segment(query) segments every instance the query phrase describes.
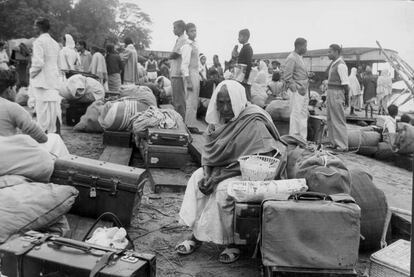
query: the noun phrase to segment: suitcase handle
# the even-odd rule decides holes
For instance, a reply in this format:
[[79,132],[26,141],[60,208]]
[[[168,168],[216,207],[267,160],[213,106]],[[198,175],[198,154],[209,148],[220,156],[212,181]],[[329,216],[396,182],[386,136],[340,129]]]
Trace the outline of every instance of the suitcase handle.
[[159,135],[160,139],[170,141],[176,141],[177,139],[177,138],[166,136]]
[[299,192],[301,193],[297,193],[290,195],[288,199],[291,200],[302,200],[309,201],[324,200],[333,201],[331,197],[329,195],[321,193],[315,192]]
[[[99,222],[105,217],[109,217],[114,224],[119,228],[123,228],[123,226],[118,217],[113,213],[109,212],[105,212],[98,217],[94,223],[90,228],[83,238],[82,241],[86,241],[91,233]],[[126,238],[128,241],[130,245],[132,250],[135,250],[134,244],[127,231],[126,236]]]

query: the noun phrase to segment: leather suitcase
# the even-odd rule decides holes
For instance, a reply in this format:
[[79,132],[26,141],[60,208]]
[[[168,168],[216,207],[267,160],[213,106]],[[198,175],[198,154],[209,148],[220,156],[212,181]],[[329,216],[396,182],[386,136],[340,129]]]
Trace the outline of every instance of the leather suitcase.
[[100,246],[92,244],[31,231],[21,236],[15,237],[0,246],[1,260],[0,268],[2,276],[13,277],[21,276],[28,277],[42,276],[57,277],[92,277],[96,276],[105,277],[156,277],[156,259],[154,255],[148,254],[144,254],[129,250],[124,251]]
[[132,135],[130,132],[126,132],[110,131],[105,130],[103,134],[103,144],[105,145],[112,146],[116,146],[130,148],[131,146],[131,141]]
[[235,244],[240,245],[256,245],[258,238],[260,230],[260,225],[261,203],[253,203],[235,202],[234,233],[234,238]]
[[146,140],[141,140],[139,145],[139,149],[142,157],[147,168],[164,168],[179,169],[186,166],[184,165],[191,161],[191,157],[188,153],[188,148],[180,146],[173,146],[153,145],[149,144]]
[[125,226],[129,226],[131,219],[135,201],[139,202],[141,198],[146,177],[146,170],[137,168],[71,155],[56,160],[53,174],[51,178],[51,183],[73,186],[80,192],[71,210],[72,213],[88,217],[96,218],[105,212],[111,212],[118,216],[121,222]]
[[148,144],[155,145],[181,146],[186,147],[191,142],[191,138],[186,126],[181,120],[178,124],[178,128],[172,129],[164,129],[155,127],[149,128],[147,130],[145,138],[147,140]]
[[351,196],[344,194],[339,194],[328,196],[324,194],[309,192],[293,194],[288,201],[265,200],[262,204],[261,237],[261,244],[262,262],[265,267],[271,267],[284,268],[300,272],[304,270],[319,272],[327,270],[353,272],[358,259],[358,252],[360,236],[360,218],[361,212],[359,207]]

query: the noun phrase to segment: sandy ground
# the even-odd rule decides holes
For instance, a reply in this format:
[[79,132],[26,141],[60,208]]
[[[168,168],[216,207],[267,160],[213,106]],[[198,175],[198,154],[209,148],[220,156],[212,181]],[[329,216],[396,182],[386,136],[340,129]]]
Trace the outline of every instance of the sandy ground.
[[[177,216],[182,202],[183,194],[177,193],[166,193],[154,194],[149,184],[146,184],[140,205],[135,207],[132,224],[128,231],[134,241],[137,251],[157,254],[157,276],[195,276],[199,277],[220,276],[261,276],[261,269],[260,260],[250,258],[252,250],[246,248],[241,259],[236,263],[229,265],[225,265],[218,262],[218,257],[223,247],[208,243],[203,244],[195,253],[189,256],[180,256],[174,252],[174,248],[177,244],[190,236],[191,232],[188,228],[180,224]],[[374,177],[375,182],[386,194],[391,206],[407,209],[411,208],[411,196],[412,188],[411,183],[412,173],[399,168],[390,166],[384,167],[384,163],[355,154],[341,155],[347,165],[362,167],[370,172]],[[64,126],[62,130],[62,136],[69,150],[73,154],[94,159],[98,159],[104,148],[102,144],[102,134],[88,134],[74,132],[71,127]],[[360,277],[368,266],[369,255],[361,255],[357,269]],[[139,157],[134,157],[134,165],[139,165]]]

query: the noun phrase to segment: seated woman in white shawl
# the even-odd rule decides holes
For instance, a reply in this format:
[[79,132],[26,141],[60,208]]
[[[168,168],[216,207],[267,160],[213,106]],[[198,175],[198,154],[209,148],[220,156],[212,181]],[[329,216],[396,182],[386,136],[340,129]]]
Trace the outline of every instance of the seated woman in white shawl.
[[251,87],[251,103],[258,105],[260,107],[264,107],[266,103],[268,96],[267,91],[266,93],[267,87],[269,74],[268,73],[268,68],[265,62],[264,61],[260,61],[258,68],[259,71]]
[[12,71],[4,70],[0,70],[0,136],[12,136],[17,134],[17,129],[19,129],[22,133],[30,136],[39,143],[41,147],[45,148],[48,152],[58,157],[68,155],[69,153],[64,143],[59,135],[55,134],[46,134],[40,127],[31,117],[29,113],[22,107],[18,104],[14,102],[16,94],[15,87],[16,80],[15,75]]
[[63,43],[64,47],[60,50],[59,55],[59,66],[61,70],[75,70],[79,69],[80,65],[80,58],[78,53],[76,52],[75,47],[75,42],[72,36],[68,34],[66,34],[63,38]]
[[238,158],[244,155],[263,154],[273,154],[276,148],[284,154],[285,146],[279,140],[279,134],[269,115],[262,109],[255,105],[248,104],[244,87],[234,80],[225,80],[218,85],[213,94],[206,115],[206,121],[210,124],[206,133],[206,143],[203,148],[202,159],[202,167],[194,172],[188,183],[179,215],[183,223],[192,228],[193,234],[191,238],[176,246],[176,251],[181,254],[190,254],[201,245],[201,241],[207,241],[228,246],[220,255],[219,261],[223,263],[230,263],[239,259],[240,251],[234,244],[233,225],[234,201],[227,193],[227,187],[232,178],[240,178],[240,170]]

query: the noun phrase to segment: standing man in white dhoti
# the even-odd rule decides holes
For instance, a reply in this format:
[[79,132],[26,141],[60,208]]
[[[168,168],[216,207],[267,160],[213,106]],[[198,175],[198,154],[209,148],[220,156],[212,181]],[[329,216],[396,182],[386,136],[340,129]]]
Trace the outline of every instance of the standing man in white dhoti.
[[341,54],[341,47],[336,44],[332,44],[329,48],[328,58],[333,61],[330,67],[328,80],[327,101],[327,119],[328,137],[332,148],[337,151],[348,151],[348,137],[344,107],[348,105],[349,86],[348,69],[340,54]]
[[196,118],[199,101],[200,82],[199,69],[199,51],[197,43],[195,40],[197,33],[196,26],[192,23],[188,23],[186,26],[186,31],[188,38],[188,42],[181,48],[182,58],[181,71],[184,77],[186,89],[186,109],[185,122],[190,132],[195,133],[200,133],[196,125]]
[[61,98],[57,89],[60,87],[60,76],[58,67],[59,45],[49,34],[50,24],[48,19],[44,18],[39,18],[35,21],[34,26],[35,32],[39,35],[33,44],[33,51],[32,62],[30,70],[30,86],[36,102],[35,105],[35,109],[37,116],[37,120],[41,128],[49,133],[60,133],[61,115],[61,108],[60,106]]
[[308,109],[309,95],[308,97],[309,75],[302,57],[307,51],[307,41],[303,38],[297,38],[294,43],[295,49],[287,58],[284,65],[283,78],[286,83],[290,97],[290,107],[291,111],[290,118],[290,124],[289,135],[297,135],[306,140],[307,138],[307,123],[309,114]]

